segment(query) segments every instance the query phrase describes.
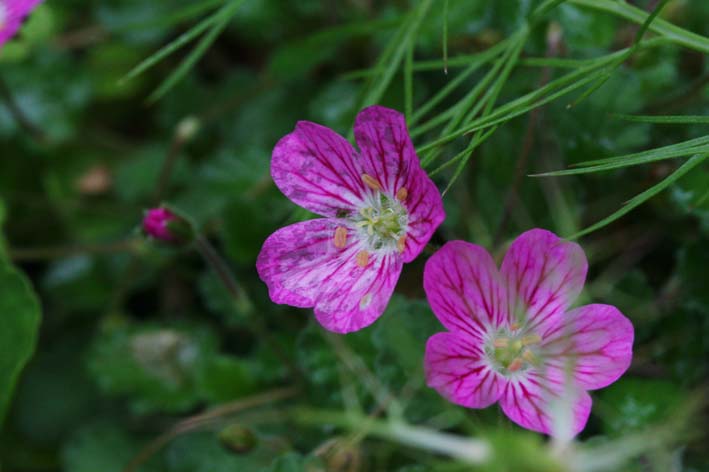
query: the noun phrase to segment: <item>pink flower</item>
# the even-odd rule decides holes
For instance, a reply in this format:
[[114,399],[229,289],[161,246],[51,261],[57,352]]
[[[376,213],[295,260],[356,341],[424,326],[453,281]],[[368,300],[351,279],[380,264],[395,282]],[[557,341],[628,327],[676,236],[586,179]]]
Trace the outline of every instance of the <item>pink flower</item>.
[[326,127],[311,122],[299,121],[294,131],[280,140],[273,151],[271,173],[276,185],[293,202],[324,217],[290,225],[277,231],[266,240],[257,261],[258,273],[269,289],[273,302],[300,307],[313,307],[317,320],[328,330],[344,333],[358,330],[371,324],[382,314],[391,296],[404,263],[416,258],[444,218],[441,196],[434,184],[422,169],[407,131],[404,118],[399,112],[379,106],[372,106],[361,111],[357,116],[354,129],[359,152],[345,139]]
[[[461,241],[449,242],[428,260],[425,268],[424,285],[428,299],[438,319],[449,331],[433,335],[427,342],[425,360],[427,383],[450,401],[471,408],[484,408],[498,401],[504,413],[514,422],[528,429],[554,435],[576,435],[584,428],[591,410],[591,398],[586,391],[605,387],[619,378],[631,364],[634,331],[631,323],[616,307],[599,304],[588,305],[566,311],[582,290],[587,270],[587,262],[580,245],[564,241],[549,231],[534,229],[523,234],[512,243],[499,271],[492,258],[482,247]],[[565,402],[570,405],[566,432],[553,411]]]
[[0,47],[16,34],[20,27],[23,20],[42,0],[0,0]]
[[180,221],[180,218],[172,212],[166,208],[154,208],[145,212],[145,216],[143,218],[143,232],[148,235],[165,242],[173,242],[177,239],[168,225],[171,223]]

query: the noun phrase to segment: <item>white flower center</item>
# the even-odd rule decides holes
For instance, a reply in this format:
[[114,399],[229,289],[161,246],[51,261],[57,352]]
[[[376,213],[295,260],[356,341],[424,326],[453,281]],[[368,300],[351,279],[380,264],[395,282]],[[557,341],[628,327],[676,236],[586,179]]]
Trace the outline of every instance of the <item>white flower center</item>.
[[364,206],[360,208],[359,212],[349,217],[357,228],[359,235],[370,251],[378,251],[382,250],[386,252],[401,251],[408,228],[408,213],[405,207],[396,199],[378,191],[368,197]]

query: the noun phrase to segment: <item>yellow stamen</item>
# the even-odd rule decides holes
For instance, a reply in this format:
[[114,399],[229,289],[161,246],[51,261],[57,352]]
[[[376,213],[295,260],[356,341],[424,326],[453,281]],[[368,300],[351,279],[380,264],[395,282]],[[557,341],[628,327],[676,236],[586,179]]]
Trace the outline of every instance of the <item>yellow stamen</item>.
[[400,253],[403,253],[405,249],[406,245],[406,235],[402,235],[397,241],[397,248]]
[[515,372],[519,370],[523,365],[523,361],[518,357],[513,360],[508,367],[508,371],[513,372]]
[[523,359],[529,363],[534,364],[538,363],[537,362],[537,358],[535,354],[530,350],[526,349],[528,350],[525,350],[522,356]]
[[540,343],[541,341],[541,337],[537,334],[532,333],[534,334],[529,334],[524,336],[521,341],[524,346],[534,345]]
[[496,338],[493,343],[494,347],[497,348],[504,348],[508,347],[509,343],[509,339],[507,338]]
[[406,187],[401,187],[396,193],[396,197],[399,201],[403,202],[407,200],[408,195],[408,191]]
[[338,226],[335,231],[334,239],[334,243],[335,247],[339,249],[343,249],[346,245],[347,235],[347,228],[340,226]]
[[370,175],[365,173],[361,175],[361,177],[365,184],[369,187],[374,190],[381,190],[381,186],[377,180],[373,177]]
[[363,268],[367,266],[369,261],[369,253],[365,250],[363,250],[356,254],[356,262],[359,267]]

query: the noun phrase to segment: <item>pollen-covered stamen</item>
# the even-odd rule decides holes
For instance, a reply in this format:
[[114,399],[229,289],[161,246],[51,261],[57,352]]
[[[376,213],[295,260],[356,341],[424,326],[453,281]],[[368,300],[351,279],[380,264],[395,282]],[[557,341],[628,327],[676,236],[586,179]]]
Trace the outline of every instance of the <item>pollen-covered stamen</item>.
[[406,235],[402,235],[397,241],[397,248],[400,253],[403,253],[406,247]]
[[541,338],[538,334],[534,333],[533,333],[525,335],[521,338],[521,342],[523,346],[528,346],[538,344],[541,342]]
[[369,262],[369,255],[368,251],[364,250],[361,251],[356,254],[356,262],[359,267],[363,268],[367,266]]
[[397,200],[401,202],[405,202],[408,196],[408,191],[406,187],[402,187],[397,190],[396,195]]
[[334,240],[334,246],[339,249],[342,249],[346,247],[347,237],[347,228],[340,226],[338,226],[335,231]]
[[367,186],[373,190],[374,190],[378,191],[382,189],[380,184],[379,183],[375,178],[370,175],[365,173],[361,175],[361,177],[363,181]]

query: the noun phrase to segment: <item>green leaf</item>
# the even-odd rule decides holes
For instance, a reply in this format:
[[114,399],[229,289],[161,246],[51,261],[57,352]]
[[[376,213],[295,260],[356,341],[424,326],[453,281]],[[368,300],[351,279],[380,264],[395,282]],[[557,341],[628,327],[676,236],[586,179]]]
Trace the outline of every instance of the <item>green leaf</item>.
[[669,124],[709,124],[709,116],[676,115],[636,115],[614,114],[613,117],[628,121],[646,123]]
[[567,239],[575,239],[588,234],[608,225],[631,211],[667,188],[695,167],[702,163],[709,155],[708,153],[703,155],[696,155],[691,158],[671,174],[661,181],[645,191],[637,195],[631,199],[620,209],[602,220],[579,232],[566,238]]
[[154,102],[158,100],[173,88],[176,84],[180,82],[202,57],[222,32],[238,9],[245,0],[233,0],[215,14],[213,23],[208,24],[211,28],[190,53],[180,64],[162,83],[148,98],[148,102]]
[[[694,49],[705,54],[709,53],[709,38],[693,33],[662,19],[658,19],[653,21],[649,28],[652,31],[678,44],[688,48]],[[569,3],[594,9],[605,11],[616,15],[639,24],[644,24],[650,15],[641,9],[624,2],[609,0],[569,0]]]
[[35,349],[41,314],[39,301],[29,282],[24,275],[0,260],[0,413],[0,424],[3,420],[7,409],[10,403],[20,373],[32,355]]

